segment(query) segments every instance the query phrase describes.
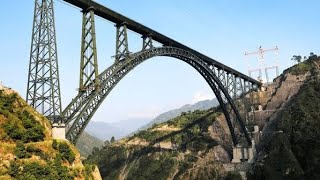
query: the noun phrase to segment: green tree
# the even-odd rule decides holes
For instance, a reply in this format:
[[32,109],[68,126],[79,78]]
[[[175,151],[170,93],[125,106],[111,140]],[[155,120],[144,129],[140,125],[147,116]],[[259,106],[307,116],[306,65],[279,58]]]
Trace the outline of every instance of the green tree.
[[92,155],[94,155],[98,153],[99,152],[99,148],[98,147],[94,147],[92,151]]
[[22,141],[18,141],[16,145],[15,151],[14,151],[16,156],[21,159],[25,158],[29,158],[30,156],[31,155],[27,152],[23,142]]
[[104,143],[104,146],[109,146],[110,145],[110,141],[106,140]]
[[52,143],[52,147],[56,150],[58,150],[58,145],[59,147],[57,140],[55,138]]
[[112,136],[110,142],[110,143],[114,143],[115,142],[115,138],[116,137]]
[[228,172],[226,178],[225,176],[224,180],[242,180],[242,178],[239,172],[233,171],[235,172]]
[[309,59],[312,60],[316,60],[317,59],[317,55],[312,52],[310,52]]
[[290,59],[299,63],[300,63],[302,58],[300,55],[292,55],[294,56]]
[[58,147],[61,157],[66,160],[70,163],[73,163],[75,159],[75,155],[68,144],[65,142],[61,142]]

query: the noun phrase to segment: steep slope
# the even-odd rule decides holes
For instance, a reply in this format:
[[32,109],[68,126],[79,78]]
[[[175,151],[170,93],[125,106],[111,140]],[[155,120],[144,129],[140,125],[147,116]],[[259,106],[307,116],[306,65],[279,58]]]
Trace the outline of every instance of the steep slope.
[[248,179],[262,179],[260,180],[267,179],[303,179],[303,171],[301,166],[294,153],[286,135],[281,132],[273,134],[271,139],[263,151],[259,154],[258,158],[254,164],[254,167],[249,174]]
[[10,89],[0,86],[0,179],[86,179],[84,178],[90,179],[99,178],[99,176],[94,176],[93,170],[95,170],[95,167],[90,165],[83,166],[79,153],[73,145],[66,141],[56,141],[51,138],[51,126],[48,120],[26,104],[26,102],[16,93]]
[[262,149],[257,158],[257,162],[253,165],[250,177],[250,179],[320,179],[320,165],[319,161],[320,153],[320,142],[319,137],[320,133],[320,115],[319,111],[320,107],[320,74],[319,69],[320,61],[320,57],[312,56],[306,61],[287,70],[286,73],[297,77],[301,77],[301,75],[308,74],[303,83],[296,94],[287,100],[287,103],[282,103],[281,107],[278,113],[275,113],[266,125],[263,138]]
[[93,136],[86,132],[83,132],[80,137],[76,145],[79,151],[82,156],[86,157],[91,154],[94,148],[101,148],[104,144],[105,143],[101,140]]
[[[155,125],[151,128],[139,132],[132,136],[106,146],[102,149],[94,154],[88,157],[88,162],[97,164],[104,179],[192,179],[215,179],[227,176],[227,174],[223,167],[223,163],[230,162],[230,157],[227,151],[216,140],[212,138],[216,132],[212,129],[212,125],[217,119],[221,119],[221,113],[214,109],[203,111],[197,110],[193,112],[182,113],[182,115],[166,122]],[[227,134],[222,127],[222,131],[220,135]]]

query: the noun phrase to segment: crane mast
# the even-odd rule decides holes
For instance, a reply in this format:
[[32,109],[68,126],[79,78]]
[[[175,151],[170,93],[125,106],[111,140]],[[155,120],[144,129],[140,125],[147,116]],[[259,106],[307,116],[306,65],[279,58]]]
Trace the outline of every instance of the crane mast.
[[279,70],[277,62],[276,61],[275,65],[269,66],[267,66],[265,62],[265,58],[264,54],[270,52],[275,52],[277,56],[278,54],[279,49],[276,45],[275,48],[263,49],[261,45],[258,49],[258,51],[250,52],[245,52],[245,56],[257,55],[259,56],[258,63],[259,68],[251,68],[248,60],[248,73],[251,78],[253,72],[258,72],[259,74],[258,80],[259,79],[261,82],[263,79],[263,70],[265,74],[266,83],[269,83],[269,70],[276,70],[276,76],[280,75],[279,74]]

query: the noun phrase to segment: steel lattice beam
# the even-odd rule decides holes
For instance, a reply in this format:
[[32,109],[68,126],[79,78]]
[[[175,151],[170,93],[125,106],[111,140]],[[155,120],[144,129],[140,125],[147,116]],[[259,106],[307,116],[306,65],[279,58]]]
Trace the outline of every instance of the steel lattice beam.
[[[186,62],[192,66],[205,78],[215,94],[221,106],[228,123],[234,145],[238,145],[240,137],[236,137],[240,132],[245,138],[248,145],[251,145],[251,141],[244,123],[237,108],[239,104],[237,99],[246,92],[246,81],[251,85],[247,90],[250,91],[253,85],[260,86],[261,83],[243,74],[192,49],[142,25],[111,10],[101,5],[90,0],[63,0],[84,9],[94,8],[95,14],[99,16],[115,23],[117,28],[115,64],[110,67],[94,79],[101,82],[98,91],[88,88],[78,94],[63,112],[63,116],[68,124],[67,138],[71,141],[75,143],[94,114],[97,109],[109,93],[114,87],[123,77],[140,63],[149,58],[156,56],[169,56],[177,58]],[[143,41],[142,51],[130,55],[128,45],[127,28],[142,35]],[[153,40],[158,42],[164,46],[163,48],[153,48]],[[86,86],[91,86],[96,82],[92,81]]]
[[27,103],[39,111],[44,115],[48,117],[54,121],[58,121],[60,116],[61,108],[60,85],[59,79],[58,62],[56,40],[53,0],[36,0],[35,4],[32,37],[30,57],[29,68],[27,91],[26,99]]
[[66,2],[85,10],[91,7],[95,8],[95,14],[99,16],[116,24],[124,24],[125,22],[127,28],[143,36],[148,36],[152,35],[152,39],[166,46],[170,46],[179,48],[183,49],[194,54],[210,65],[213,65],[219,69],[221,69],[226,72],[230,74],[234,74],[236,76],[251,82],[260,86],[261,84],[260,82],[242,73],[219,62],[180,43],[145,26],[116,12],[98,3],[91,0],[63,0]]
[[[120,61],[116,63],[109,69],[109,73],[102,73],[99,79],[103,79],[101,82],[101,90],[96,93],[92,91],[88,98],[85,104],[82,105],[79,112],[75,114],[69,124],[71,124],[67,133],[67,137],[70,141],[75,143],[98,108],[107,96],[119,81],[128,73],[142,62],[147,59],[157,56],[169,56],[177,58],[186,62],[193,66],[205,78],[216,95],[222,107],[224,113],[226,117],[232,137],[234,145],[237,145],[239,141],[239,137],[236,137],[235,128],[232,124],[230,114],[227,110],[227,105],[231,107],[232,111],[236,116],[236,120],[233,120],[238,122],[239,129],[245,136],[248,144],[251,145],[251,141],[244,123],[239,113],[228,92],[222,83],[209,67],[207,63],[201,60],[201,59],[189,52],[178,48],[172,47],[164,47],[162,48],[154,48],[144,51],[139,52],[131,55],[129,59]],[[112,72],[110,72],[112,68]]]

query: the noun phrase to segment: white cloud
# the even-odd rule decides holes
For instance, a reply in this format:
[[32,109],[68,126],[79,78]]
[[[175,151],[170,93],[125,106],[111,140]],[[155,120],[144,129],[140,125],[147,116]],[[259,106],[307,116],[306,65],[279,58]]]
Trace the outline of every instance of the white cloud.
[[194,103],[205,100],[210,100],[214,98],[214,96],[213,92],[209,92],[202,90],[198,90],[200,91],[197,91],[194,95],[192,99],[192,103]]

